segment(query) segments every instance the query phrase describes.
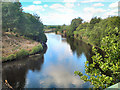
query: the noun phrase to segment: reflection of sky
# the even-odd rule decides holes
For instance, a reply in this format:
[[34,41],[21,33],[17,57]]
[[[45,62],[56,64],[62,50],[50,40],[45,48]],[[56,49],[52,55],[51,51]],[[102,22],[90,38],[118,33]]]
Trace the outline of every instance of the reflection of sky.
[[[81,79],[77,76],[74,76],[74,71],[77,70],[78,70],[84,73],[85,75],[85,70],[84,64],[86,60],[84,53],[83,52],[79,58],[78,58],[76,53],[73,54],[70,48],[69,43],[68,45],[65,41],[63,42],[62,43],[62,39],[60,35],[50,34],[46,34],[48,39],[47,43],[48,47],[46,54],[44,56],[44,64],[42,66],[41,71],[34,71],[34,72],[29,70],[28,75],[27,73],[26,86],[24,87],[33,88],[38,88],[42,87],[46,88],[46,87],[51,88],[55,88],[55,87],[59,88],[62,87],[60,88],[80,87],[83,83],[84,85],[84,81],[80,80]],[[90,85],[86,86],[89,87],[89,86]],[[84,86],[86,87],[85,84]]]

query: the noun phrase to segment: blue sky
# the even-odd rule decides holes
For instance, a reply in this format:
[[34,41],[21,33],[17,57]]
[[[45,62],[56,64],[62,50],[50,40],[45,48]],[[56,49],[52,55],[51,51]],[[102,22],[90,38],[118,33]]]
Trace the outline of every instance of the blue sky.
[[43,23],[43,24],[48,25],[61,25],[65,24],[68,25],[70,24],[72,19],[79,17],[80,17],[85,21],[89,22],[91,18],[96,16],[98,17],[105,18],[109,16],[114,16],[118,15],[118,0],[113,0],[115,1],[111,0],[28,0],[30,1],[26,0],[20,0],[20,1],[22,5],[23,11],[26,12],[33,14],[34,13],[39,15],[40,16]]

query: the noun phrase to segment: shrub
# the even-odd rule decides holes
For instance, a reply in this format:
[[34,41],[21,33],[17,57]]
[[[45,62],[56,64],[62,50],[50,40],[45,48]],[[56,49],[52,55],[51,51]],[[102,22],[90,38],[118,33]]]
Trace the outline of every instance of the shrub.
[[9,55],[6,59],[8,60],[12,60],[16,58],[15,54],[13,54]]
[[43,48],[41,44],[40,44],[37,46],[33,47],[31,52],[30,53],[30,54],[34,54],[39,52],[43,50]]
[[26,50],[23,49],[21,50],[20,51],[16,53],[16,58],[21,58],[29,55],[29,52]]

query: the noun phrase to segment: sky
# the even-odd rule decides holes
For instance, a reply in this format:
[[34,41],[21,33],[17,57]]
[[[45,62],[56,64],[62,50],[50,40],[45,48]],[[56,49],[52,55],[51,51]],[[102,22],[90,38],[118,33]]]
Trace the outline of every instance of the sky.
[[99,17],[103,18],[103,19],[108,17],[109,16],[117,16],[118,14],[118,1],[120,0],[20,0],[20,1],[22,5],[23,11],[28,13],[35,14],[39,15],[44,25],[64,25],[62,24],[70,25],[72,19],[80,17],[85,21],[89,22],[91,19],[92,18],[96,16]]

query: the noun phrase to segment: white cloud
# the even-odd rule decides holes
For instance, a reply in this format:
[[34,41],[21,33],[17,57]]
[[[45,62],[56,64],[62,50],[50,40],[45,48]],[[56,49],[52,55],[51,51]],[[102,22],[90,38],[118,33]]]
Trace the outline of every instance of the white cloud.
[[49,25],[49,24],[54,25],[63,25],[64,24],[69,25],[70,24],[72,19],[77,17],[79,16],[73,13],[69,14],[70,13],[59,13],[55,12],[53,13],[48,13],[47,15],[37,14],[40,15],[42,20],[44,24]]
[[118,2],[115,2],[109,5],[110,10],[109,8],[106,13],[104,15],[105,18],[109,16],[118,16]]
[[68,8],[73,8],[74,6],[74,4],[72,3],[67,3],[64,5]]
[[84,13],[82,16],[83,19],[88,22],[92,19],[90,18],[96,17],[94,16],[100,17],[107,11],[102,8],[97,8],[91,7],[87,7],[83,9]]
[[105,17],[112,16],[117,16],[118,14],[118,9],[114,9],[110,10],[104,14]]
[[95,7],[104,6],[104,4],[100,3],[96,3],[92,5]]
[[76,0],[65,0],[62,2],[76,2]]
[[89,13],[96,14],[97,12],[97,14],[105,12],[107,10],[105,10],[101,8],[96,8],[90,7],[86,7],[85,9],[84,7],[84,12]]
[[48,7],[47,3],[46,5],[45,3],[44,7]]
[[34,11],[32,12],[39,11],[44,11],[45,10],[42,6],[38,5],[31,5],[27,7],[23,7],[23,10],[26,11]]
[[33,1],[33,4],[41,4],[41,1]]
[[50,7],[50,8],[55,10],[59,12],[66,13],[73,13],[74,11],[74,9],[72,9],[74,6],[74,4],[67,3],[64,5],[58,4],[54,4],[51,6]]
[[111,4],[110,3],[109,7],[115,9],[113,8],[118,8],[118,2],[115,2]]
[[94,2],[103,2],[105,0],[83,0],[85,1],[81,1],[81,3],[85,3]]
[[60,4],[53,4],[53,5],[49,7],[53,9],[64,8],[64,6]]
[[79,78],[79,77],[74,75],[74,72],[72,75],[71,72],[69,69],[66,69],[72,67],[73,67],[71,63],[69,62],[68,61],[67,68],[65,66],[64,68],[65,64],[64,63],[60,64],[62,63],[54,65],[53,63],[49,64],[48,68],[47,69],[48,72],[44,72],[41,74],[45,77],[44,81],[39,81],[46,85],[46,87],[48,87],[52,84],[50,83],[53,83],[57,86],[55,87],[60,87],[69,88],[71,84],[78,88],[79,88],[79,86],[85,83],[84,81]]

